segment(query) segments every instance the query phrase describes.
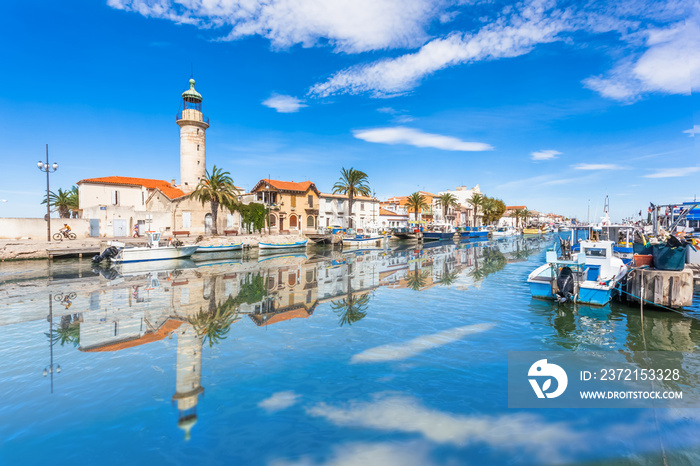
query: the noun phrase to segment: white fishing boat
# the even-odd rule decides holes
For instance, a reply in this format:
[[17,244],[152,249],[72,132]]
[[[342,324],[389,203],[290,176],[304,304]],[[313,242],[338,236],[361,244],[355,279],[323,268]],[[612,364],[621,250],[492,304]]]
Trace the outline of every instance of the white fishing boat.
[[302,248],[307,246],[308,240],[302,240],[304,241],[281,243],[269,243],[259,242],[258,245],[259,249],[279,249]]
[[[147,232],[148,241],[147,246],[128,247],[122,242],[113,241],[108,244],[112,247],[111,251],[115,251],[115,255],[108,258],[117,263],[166,260],[190,257],[198,248],[198,246],[172,246],[174,245],[160,246],[161,233],[157,232]],[[92,260],[97,262],[96,258]]]
[[343,246],[362,247],[366,247],[375,246],[380,247],[384,241],[388,241],[388,235],[381,232],[379,230],[375,225],[370,225],[363,229],[359,229],[354,235],[348,235],[342,238]]
[[243,247],[243,243],[231,243],[227,245],[199,246],[195,253],[205,253],[224,252],[241,250]]
[[532,297],[565,301],[570,299],[578,303],[602,306],[608,303],[614,296],[616,292],[616,284],[627,274],[627,268],[621,259],[613,255],[613,241],[595,241],[585,240],[580,243],[581,252],[575,255],[572,260],[558,259],[555,251],[548,251],[546,255],[547,263],[534,270],[529,276],[527,280],[530,287]]
[[518,233],[516,229],[512,227],[502,227],[496,229],[491,232],[492,233],[492,237],[496,238],[497,237],[501,237],[516,236]]

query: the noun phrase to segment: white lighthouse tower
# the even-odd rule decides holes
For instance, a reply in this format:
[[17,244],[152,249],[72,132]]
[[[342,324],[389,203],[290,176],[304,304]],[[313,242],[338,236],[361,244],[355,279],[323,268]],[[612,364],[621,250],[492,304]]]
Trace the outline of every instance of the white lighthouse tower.
[[202,339],[191,324],[183,324],[178,331],[176,385],[176,392],[171,399],[177,403],[179,414],[178,427],[184,431],[186,440],[190,439],[192,429],[197,421],[196,409],[199,396],[205,389],[201,386]]
[[193,191],[198,184],[200,179],[204,178],[206,173],[206,146],[205,133],[209,126],[208,118],[202,113],[202,96],[195,89],[195,79],[189,79],[190,88],[182,94],[183,102],[181,110],[177,115],[177,123],[180,128],[180,162],[181,166],[180,181],[180,189],[187,193]]

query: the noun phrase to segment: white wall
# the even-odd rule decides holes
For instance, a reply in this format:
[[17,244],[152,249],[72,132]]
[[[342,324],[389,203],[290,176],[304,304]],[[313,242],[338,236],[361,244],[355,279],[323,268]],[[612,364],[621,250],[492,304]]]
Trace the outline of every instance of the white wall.
[[131,236],[133,232],[133,225],[140,220],[147,221],[147,214],[151,216],[151,223],[146,222],[147,227],[154,231],[164,231],[168,229],[172,230],[172,223],[173,219],[171,213],[162,211],[152,212],[140,211],[128,206],[93,206],[88,208],[84,208],[82,212],[82,219],[89,223],[89,219],[99,219],[100,223],[99,235],[102,237],[112,237],[114,234],[114,219],[122,219],[126,221],[127,236]]
[[112,194],[115,191],[119,192],[119,202],[117,206],[126,207],[131,207],[145,209],[145,203],[149,195],[146,188],[139,186],[130,186],[101,184],[81,183],[79,186],[79,196],[80,208],[83,209],[98,206],[114,206]]
[[[344,228],[349,227],[348,216],[348,199],[339,199],[336,197],[325,196],[322,194],[319,199],[319,227],[324,228],[327,226],[340,226]],[[360,199],[353,201],[353,216],[355,228],[363,228],[374,223],[380,226],[379,215],[379,200],[370,200]],[[364,203],[364,209],[361,208]]]
[[[0,238],[7,239],[12,239],[29,238],[37,240],[45,240],[47,231],[46,228],[46,221],[42,218],[0,218]],[[79,238],[84,238],[89,237],[89,220],[85,219],[69,219],[51,218],[51,235],[59,231],[66,222],[72,230]]]

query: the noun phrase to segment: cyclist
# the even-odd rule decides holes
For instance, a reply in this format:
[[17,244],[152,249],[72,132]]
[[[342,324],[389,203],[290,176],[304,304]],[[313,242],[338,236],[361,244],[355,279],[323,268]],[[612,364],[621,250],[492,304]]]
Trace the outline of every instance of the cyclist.
[[59,230],[64,236],[64,237],[68,237],[68,235],[71,231],[71,229],[69,225],[65,223],[63,228]]

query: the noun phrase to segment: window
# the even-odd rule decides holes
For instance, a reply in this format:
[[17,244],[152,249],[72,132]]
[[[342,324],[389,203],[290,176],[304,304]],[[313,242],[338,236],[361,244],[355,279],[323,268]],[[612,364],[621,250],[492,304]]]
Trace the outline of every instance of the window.
[[364,211],[365,206],[364,202],[361,202],[360,205],[360,210]]
[[269,223],[270,227],[275,227],[276,225],[276,216],[274,215],[270,215],[269,218]]
[[308,203],[309,207],[313,207],[313,195],[308,195]]
[[314,217],[312,216],[308,216],[307,219],[307,227],[309,228],[313,228],[314,226]]
[[294,215],[293,214],[290,218],[290,227],[292,228],[296,228],[297,226],[297,217]]
[[200,145],[198,143],[197,147],[197,151],[201,150],[200,149]]
[[112,204],[115,205],[119,205],[120,201],[120,195],[119,191],[115,190],[113,190],[112,193]]
[[196,134],[199,134],[199,128],[196,129]]
[[345,202],[341,199],[339,199],[338,202],[338,207],[340,210],[343,206],[343,202]]
[[297,196],[293,195],[291,197],[291,207],[296,207],[296,197]]
[[226,226],[228,228],[232,228],[234,225],[234,215],[230,213],[227,213]]
[[191,213],[189,212],[183,212],[182,215],[182,227],[185,228],[190,228],[191,226]]

